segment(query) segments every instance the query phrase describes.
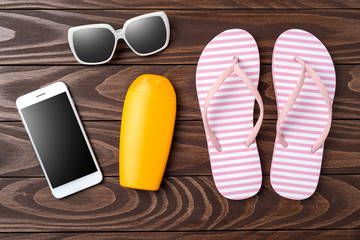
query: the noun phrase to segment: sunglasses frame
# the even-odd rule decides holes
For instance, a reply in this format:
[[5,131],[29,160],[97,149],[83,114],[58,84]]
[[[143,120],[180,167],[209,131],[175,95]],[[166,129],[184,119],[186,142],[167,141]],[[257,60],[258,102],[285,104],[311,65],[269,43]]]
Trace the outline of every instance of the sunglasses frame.
[[[161,51],[167,47],[169,42],[170,36],[170,28],[169,21],[165,12],[160,11],[158,12],[141,15],[130,19],[126,21],[122,29],[115,30],[111,25],[107,24],[96,24],[84,25],[70,28],[68,31],[68,41],[72,52],[76,60],[80,63],[86,65],[98,65],[106,63],[111,60],[113,56],[119,39],[123,39],[130,48],[134,53],[140,56],[146,56],[154,54]],[[93,28],[102,28],[110,30],[114,34],[115,40],[113,50],[111,56],[107,60],[100,62],[85,62],[80,59],[77,55],[74,47],[73,38],[75,32],[79,30],[87,29],[91,29]],[[156,16],[161,17],[165,25],[166,31],[166,40],[164,46],[152,52],[143,54],[136,51],[129,43],[126,38],[125,33],[128,25],[138,20]]]

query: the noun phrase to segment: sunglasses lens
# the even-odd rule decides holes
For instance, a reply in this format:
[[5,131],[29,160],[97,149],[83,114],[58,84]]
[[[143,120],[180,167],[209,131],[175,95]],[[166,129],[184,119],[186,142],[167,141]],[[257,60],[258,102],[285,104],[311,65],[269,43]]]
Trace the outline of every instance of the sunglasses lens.
[[108,60],[111,56],[115,46],[115,37],[113,33],[109,29],[103,28],[91,28],[78,30],[73,34],[73,42],[75,51],[77,56],[83,61],[89,63],[93,63],[102,62]]
[[137,52],[141,54],[145,54],[153,52],[160,49],[165,45],[167,38],[167,33],[164,21],[161,17],[155,16],[156,17],[151,17],[143,19],[138,20],[129,24],[126,29],[125,34],[126,39],[129,45]]

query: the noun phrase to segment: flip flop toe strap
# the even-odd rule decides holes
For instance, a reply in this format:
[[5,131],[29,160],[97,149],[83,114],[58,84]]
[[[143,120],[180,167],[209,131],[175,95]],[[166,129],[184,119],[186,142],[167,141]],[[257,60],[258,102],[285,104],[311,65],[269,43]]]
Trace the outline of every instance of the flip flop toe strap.
[[314,81],[320,92],[327,106],[328,111],[328,115],[327,124],[318,138],[315,142],[311,150],[314,154],[323,144],[329,132],[331,124],[332,116],[332,106],[330,97],[328,92],[325,86],[320,78],[316,72],[299,57],[295,57],[294,60],[299,63],[302,67],[299,79],[297,84],[283,108],[278,118],[277,124],[276,126],[277,136],[280,142],[285,148],[288,147],[288,144],[280,132],[281,125],[291,109],[300,93],[305,79],[305,73],[307,72]]
[[211,100],[219,88],[226,79],[230,75],[235,72],[246,85],[251,92],[254,96],[260,108],[260,114],[256,124],[249,134],[245,143],[246,147],[250,147],[250,145],[254,142],[260,128],[261,124],[263,120],[264,110],[263,103],[260,95],[256,87],[248,77],[241,69],[238,65],[239,60],[238,57],[234,57],[234,60],[230,67],[229,67],[219,76],[210,89],[207,95],[204,106],[204,123],[205,129],[213,146],[219,152],[223,151],[222,150],[219,142],[212,130],[208,121],[208,107]]

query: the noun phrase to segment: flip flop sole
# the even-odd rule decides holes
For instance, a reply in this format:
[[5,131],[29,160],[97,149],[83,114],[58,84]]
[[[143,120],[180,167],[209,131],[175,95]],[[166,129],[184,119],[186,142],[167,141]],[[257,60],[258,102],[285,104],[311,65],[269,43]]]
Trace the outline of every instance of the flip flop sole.
[[[262,177],[260,162],[256,142],[252,144],[248,149],[244,144],[253,126],[254,97],[243,81],[233,72],[224,82],[213,97],[209,105],[208,112],[208,118],[210,126],[217,138],[222,148],[222,152],[217,152],[207,135],[208,148],[212,172],[215,184],[220,193],[226,198],[237,200],[248,198],[256,194],[261,187]],[[259,59],[258,47],[254,39],[248,32],[238,29],[232,29],[223,32],[216,36],[205,48],[200,56],[196,72],[196,85],[199,103],[202,115],[203,117],[205,99],[211,87],[216,80],[233,62],[233,57],[238,55],[239,59],[238,66],[244,71],[256,87],[258,85],[260,64]]]
[[[316,189],[319,179],[322,162],[324,144],[317,152],[312,153],[311,148],[322,131],[327,124],[328,112],[326,104],[320,92],[315,83],[311,78],[307,72],[304,83],[298,98],[285,119],[280,129],[281,133],[289,144],[287,148],[283,147],[277,138],[274,147],[270,178],[273,189],[280,195],[288,199],[301,200],[310,197]],[[290,29],[281,34],[276,41],[274,48],[272,62],[272,72],[278,112],[278,115],[290,96],[298,81],[301,70],[301,65],[294,61],[294,57],[298,56],[307,64],[314,69],[322,80],[330,96],[332,102],[334,97],[336,84],[335,68],[330,55],[326,48],[321,41],[311,34],[305,31],[297,29]]]

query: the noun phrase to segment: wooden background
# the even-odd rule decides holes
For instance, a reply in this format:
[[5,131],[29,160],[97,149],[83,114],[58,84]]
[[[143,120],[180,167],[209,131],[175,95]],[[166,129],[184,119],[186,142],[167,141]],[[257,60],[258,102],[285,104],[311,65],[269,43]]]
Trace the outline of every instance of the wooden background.
[[[360,0],[316,0],[277,1],[175,0],[162,1],[76,0],[0,0],[0,239],[51,239],[55,238],[108,239],[307,239],[360,239]],[[241,201],[227,200],[218,193],[212,180],[206,142],[195,90],[195,70],[197,61],[204,46],[216,35],[222,31],[231,28],[241,28],[250,32],[258,42],[261,58],[261,73],[259,89],[265,103],[265,120],[257,137],[264,176],[263,187],[255,197]],[[290,28],[301,28],[314,34],[326,45],[336,65],[337,81],[332,128],[326,142],[321,175],[318,189],[312,197],[303,201],[293,201],[282,198],[273,191],[269,182],[269,171],[275,135],[276,107],[271,75],[271,56],[274,43],[279,34]],[[15,106],[15,101],[18,96],[57,81],[63,81],[69,86],[104,175],[104,180],[101,184],[61,200],[56,200],[51,194]],[[126,91],[135,77],[145,73],[160,74],[170,79],[176,90],[178,102],[178,110],[172,147],[164,179],[159,191],[151,192],[122,188],[118,182],[118,148],[122,109]],[[162,9],[168,14],[171,27],[171,42],[166,50],[150,57],[138,57],[121,41],[112,61],[102,66],[82,66],[74,60],[67,42],[67,30],[73,26],[96,23],[108,23],[118,30],[128,18]]]

